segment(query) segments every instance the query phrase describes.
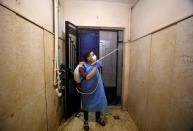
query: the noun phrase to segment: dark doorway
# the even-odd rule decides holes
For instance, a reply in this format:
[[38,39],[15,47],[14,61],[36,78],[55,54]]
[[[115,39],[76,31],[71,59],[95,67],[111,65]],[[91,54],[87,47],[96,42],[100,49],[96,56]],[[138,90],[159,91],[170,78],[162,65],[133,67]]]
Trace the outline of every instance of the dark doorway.
[[118,48],[119,50],[111,55],[107,57],[103,60],[102,61],[103,68],[102,69],[102,76],[105,88],[105,90],[109,106],[110,105],[114,105],[121,104],[122,76],[122,45],[123,41],[121,40],[123,39],[122,32],[124,31],[120,30],[101,29],[85,28],[80,27],[78,31],[79,40],[80,52],[80,58],[86,50],[92,50],[96,53],[97,57],[98,58],[99,58],[105,55]]

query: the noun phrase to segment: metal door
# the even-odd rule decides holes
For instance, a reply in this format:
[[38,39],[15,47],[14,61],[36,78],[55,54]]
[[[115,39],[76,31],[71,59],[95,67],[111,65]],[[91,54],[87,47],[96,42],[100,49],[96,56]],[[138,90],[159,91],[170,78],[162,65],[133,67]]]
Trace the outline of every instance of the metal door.
[[75,113],[80,111],[80,96],[77,92],[75,88],[76,84],[73,78],[73,72],[76,66],[78,65],[79,61],[79,55],[78,50],[79,52],[78,39],[78,31],[77,27],[73,24],[67,21],[65,23],[65,35],[66,53],[66,87],[64,101],[64,116],[67,118],[71,116]]

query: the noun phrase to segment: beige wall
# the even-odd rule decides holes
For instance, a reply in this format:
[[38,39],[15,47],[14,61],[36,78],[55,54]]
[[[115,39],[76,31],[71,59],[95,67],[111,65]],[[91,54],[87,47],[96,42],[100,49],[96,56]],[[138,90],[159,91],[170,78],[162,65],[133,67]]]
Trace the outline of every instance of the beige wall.
[[179,20],[192,14],[193,14],[193,0],[147,0],[139,0],[139,1],[136,5],[132,10],[131,27],[131,35],[132,40],[134,40],[138,38],[168,25]]
[[128,92],[129,82],[128,78],[129,79],[130,63],[130,48],[129,44],[131,43],[126,43],[128,44],[124,45],[123,50],[123,72],[122,87],[122,101],[121,99],[122,103],[122,107],[124,110],[128,110]]
[[4,7],[0,6],[0,43],[0,47],[1,51],[0,56],[0,84],[1,82],[0,91],[0,130],[5,131],[43,131],[47,130],[47,126],[50,131],[56,130],[63,115],[62,105],[62,101],[56,96],[55,91],[52,85],[53,83],[53,40],[54,36],[48,32],[15,14]]
[[125,28],[125,32],[126,32],[125,36],[125,40],[126,42],[129,38],[130,16],[130,6],[126,4],[122,4],[114,2],[91,1],[82,0],[64,0],[64,19],[70,21],[75,24],[77,25],[84,26],[92,26],[111,27],[121,27]]
[[16,12],[21,15],[24,16],[34,22],[42,26],[52,32],[53,32],[53,1],[51,0],[40,0],[42,1],[36,0],[32,0],[34,1],[28,0],[0,0],[0,3],[8,7]]
[[130,114],[135,121],[138,127],[142,130],[144,130],[146,127],[146,119],[148,115],[147,112],[147,100],[149,84],[149,69],[151,42],[151,36],[148,36],[143,39],[141,39],[132,43],[131,42],[131,46],[130,65],[130,78],[128,96],[128,110]]
[[[50,32],[54,32],[54,19],[53,21],[54,15],[53,0],[0,0],[0,3],[5,6],[23,16],[37,24],[50,31]],[[63,37],[64,20],[64,14],[63,16],[64,10],[64,2],[63,0],[59,0],[59,36],[62,37]]]
[[[152,4],[151,2],[143,5],[144,0],[141,4],[140,1],[134,8],[132,14],[132,22],[141,23],[139,26],[140,27],[144,29],[143,33],[148,36],[144,37],[132,42],[130,47],[131,53],[131,58],[130,63],[131,63],[129,91],[128,108],[129,112],[140,130],[145,131],[188,131],[193,129],[193,111],[192,113],[193,105],[193,60],[193,17],[187,18],[182,21],[154,33],[150,33],[146,30],[144,28],[151,29],[147,28],[150,24],[145,22],[146,17],[142,16],[142,11],[146,13],[145,9],[148,11]],[[168,17],[169,11],[168,11],[163,14],[157,14],[157,17],[150,17],[151,25],[156,30],[160,28],[160,26],[156,21]],[[137,31],[138,26],[133,26],[132,32],[134,30],[138,33],[132,33],[132,39],[134,39],[141,35],[139,30]],[[134,19],[142,17],[145,20],[137,21],[138,19]],[[186,6],[187,10],[191,10],[189,5]],[[159,8],[167,8],[167,6],[160,6]],[[174,14],[175,17],[175,13],[171,14],[170,15],[172,19]],[[166,25],[170,23],[167,19],[165,22],[168,22]],[[156,12],[157,8],[151,11]],[[179,15],[183,14],[180,10]],[[191,8],[193,9],[193,4],[191,4]],[[176,22],[174,18],[172,22]],[[173,5],[177,4],[174,1]],[[150,14],[152,15],[154,14],[149,12]],[[162,4],[158,2],[158,4]],[[139,11],[141,14],[139,15]],[[138,15],[140,16],[133,16]]]

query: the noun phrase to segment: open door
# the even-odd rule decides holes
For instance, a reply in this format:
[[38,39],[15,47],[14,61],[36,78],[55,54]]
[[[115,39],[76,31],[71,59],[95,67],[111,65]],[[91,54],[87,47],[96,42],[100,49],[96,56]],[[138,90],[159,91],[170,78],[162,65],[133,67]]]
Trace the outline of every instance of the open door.
[[66,53],[66,86],[64,96],[64,114],[65,118],[69,118],[71,116],[75,113],[80,111],[80,94],[78,94],[75,88],[75,84],[76,84],[73,78],[73,72],[76,66],[78,65],[79,61],[79,52],[78,54],[79,48],[78,43],[78,39],[77,35],[78,35],[77,27],[73,24],[67,21],[65,23],[65,35]]

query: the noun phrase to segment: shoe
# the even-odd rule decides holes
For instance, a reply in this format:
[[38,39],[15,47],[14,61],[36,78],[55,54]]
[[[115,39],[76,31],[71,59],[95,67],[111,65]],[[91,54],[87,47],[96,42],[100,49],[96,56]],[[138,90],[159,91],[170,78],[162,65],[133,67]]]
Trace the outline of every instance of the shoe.
[[83,127],[85,131],[88,131],[89,130],[89,126],[88,121],[84,121],[84,123]]
[[95,120],[97,121],[96,122],[102,126],[105,126],[105,124],[106,126],[105,121],[100,118]]

